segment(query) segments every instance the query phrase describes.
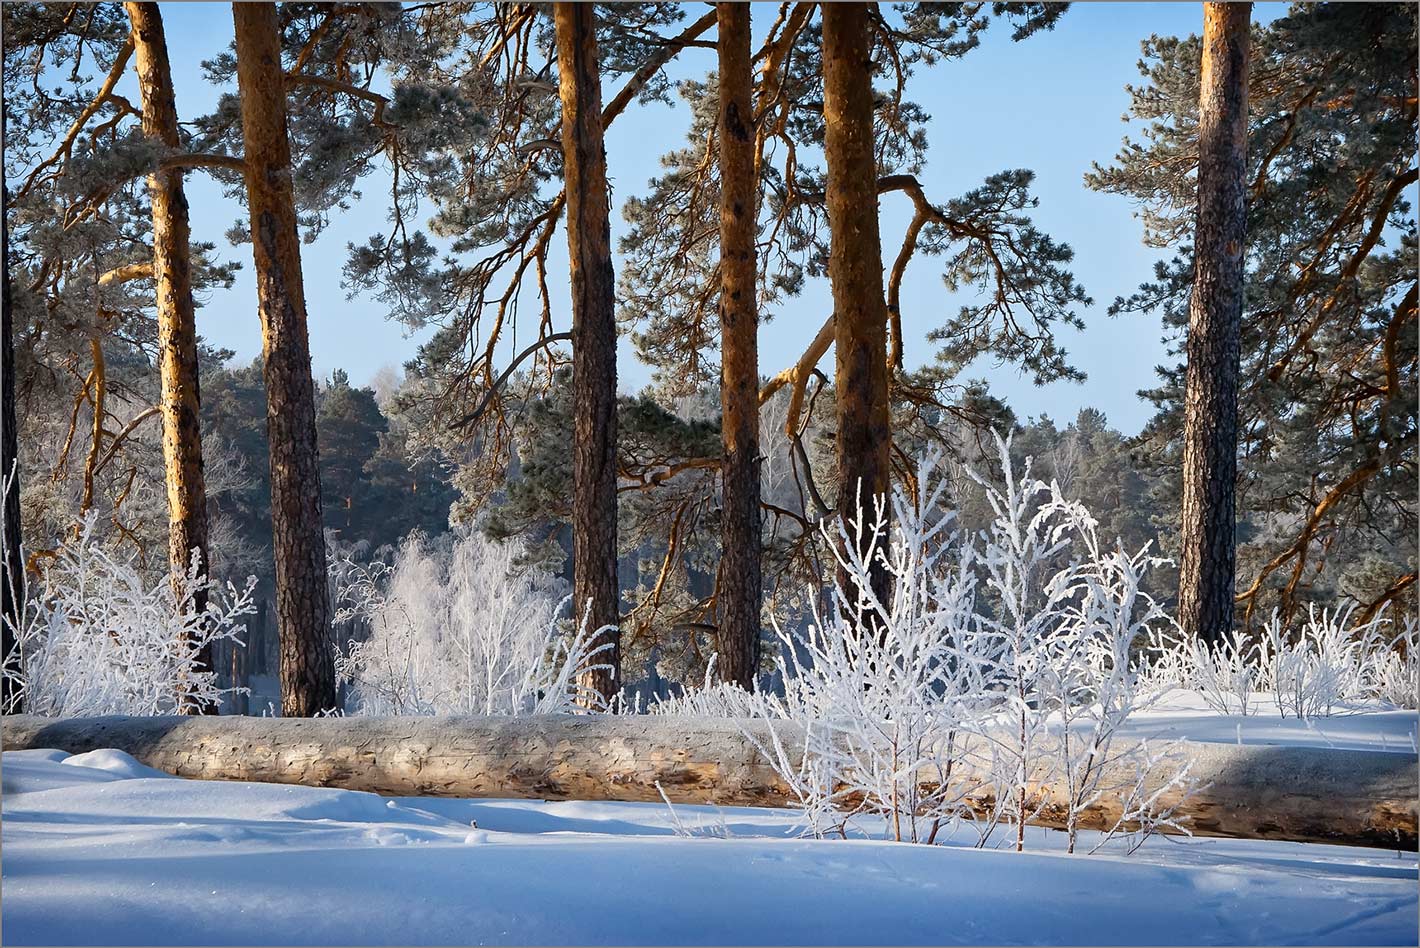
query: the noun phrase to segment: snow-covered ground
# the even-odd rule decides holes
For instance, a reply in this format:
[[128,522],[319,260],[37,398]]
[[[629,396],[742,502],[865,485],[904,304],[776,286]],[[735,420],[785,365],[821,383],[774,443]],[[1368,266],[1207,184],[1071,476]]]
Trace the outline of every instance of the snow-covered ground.
[[1156,704],[1131,716],[1120,735],[1169,740],[1185,737],[1196,742],[1299,746],[1351,750],[1375,750],[1416,755],[1420,720],[1415,711],[1381,710],[1379,704],[1358,705],[1355,713],[1342,713],[1306,720],[1279,716],[1275,699],[1267,693],[1256,693],[1253,699],[1260,713],[1246,715],[1224,715],[1213,712],[1196,692],[1177,689],[1165,692]]
[[[797,840],[789,814],[765,809],[676,806],[676,817],[699,835],[679,837],[667,807],[653,804],[385,798],[358,792],[267,784],[199,782],[167,777],[111,749],[80,755],[34,750],[3,754],[3,939],[6,944],[1376,944],[1416,944],[1420,912],[1415,854],[1303,844],[1210,839],[1152,840],[1135,854],[1064,855],[1058,833],[1033,829],[1025,854],[952,845],[930,847],[871,840]],[[1366,746],[1409,744],[1415,714],[1332,719],[1309,730],[1263,718],[1220,725],[1219,739],[1266,739]]]

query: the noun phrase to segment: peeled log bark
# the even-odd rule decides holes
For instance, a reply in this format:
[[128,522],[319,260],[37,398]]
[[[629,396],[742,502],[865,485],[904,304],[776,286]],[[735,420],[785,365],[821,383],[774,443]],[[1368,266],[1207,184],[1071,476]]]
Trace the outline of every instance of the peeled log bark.
[[[392,795],[658,801],[657,781],[673,802],[784,806],[792,797],[746,733],[767,744],[768,730],[764,722],[660,717],[600,716],[393,718],[110,717],[65,719],[13,714],[3,719],[4,749],[50,748],[77,754],[100,748],[122,749],[147,765],[182,777],[329,786]],[[1403,753],[1223,744],[1187,744],[1193,774],[1203,787],[1179,809],[1196,835],[1333,843],[1415,851],[1417,843],[1417,771],[1415,757]],[[1081,829],[1107,829],[1119,816],[1107,803],[1084,814]],[[1060,828],[1064,815],[1048,806],[1037,823]],[[1150,777],[1156,787],[1169,776],[1158,772]],[[801,752],[786,738],[791,757]]]

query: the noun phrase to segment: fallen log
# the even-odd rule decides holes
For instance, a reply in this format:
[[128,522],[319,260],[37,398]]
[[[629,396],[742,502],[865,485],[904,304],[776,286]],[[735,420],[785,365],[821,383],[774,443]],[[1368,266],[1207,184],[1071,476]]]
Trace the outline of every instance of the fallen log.
[[[185,778],[256,781],[337,787],[389,795],[645,801],[659,800],[658,782],[672,802],[784,807],[793,803],[792,794],[754,745],[770,746],[767,725],[761,721],[640,716],[596,716],[405,718],[107,717],[60,719],[16,714],[3,719],[4,749],[51,748],[73,753],[114,747],[157,769]],[[1417,849],[1417,759],[1409,754],[1296,747],[1191,743],[1181,746],[1201,787],[1178,805],[1196,835],[1320,842],[1411,850]],[[1106,800],[1082,814],[1081,829],[1108,829],[1120,818],[1118,801]],[[1046,785],[1039,790],[1051,798],[1035,822],[1060,828],[1064,820],[1060,788]],[[1172,777],[1176,763],[1148,776],[1148,785],[1156,789]],[[990,791],[982,782],[971,798],[981,808],[990,805]],[[1119,783],[1132,782],[1133,771],[1116,775]],[[780,730],[790,755],[797,750]]]

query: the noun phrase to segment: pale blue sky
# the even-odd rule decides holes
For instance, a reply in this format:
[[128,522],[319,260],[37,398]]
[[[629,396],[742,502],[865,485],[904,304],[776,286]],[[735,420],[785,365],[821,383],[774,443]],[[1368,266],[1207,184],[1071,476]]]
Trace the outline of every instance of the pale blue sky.
[[[1037,387],[1013,368],[983,362],[968,375],[984,378],[1023,417],[1045,413],[1064,423],[1085,405],[1098,407],[1125,433],[1137,432],[1152,412],[1135,392],[1154,383],[1154,368],[1163,358],[1159,324],[1150,318],[1106,316],[1107,304],[1148,277],[1158,254],[1143,247],[1133,205],[1123,198],[1089,192],[1081,181],[1091,162],[1111,159],[1128,127],[1121,119],[1129,101],[1123,86],[1139,81],[1140,40],[1153,33],[1185,35],[1201,29],[1202,5],[1197,3],[1075,3],[1053,31],[1013,44],[1004,24],[988,32],[982,47],[961,60],[918,71],[909,94],[931,114],[929,159],[922,178],[930,200],[944,201],[976,186],[987,175],[1008,168],[1032,168],[1040,204],[1033,216],[1043,230],[1075,249],[1074,273],[1096,303],[1083,311],[1085,331],[1066,330],[1060,338],[1088,380]],[[383,183],[373,178],[362,187],[369,197],[302,250],[314,370],[319,379],[342,367],[360,384],[384,366],[398,366],[412,355],[422,336],[408,336],[373,299],[347,299],[340,281],[346,243],[386,229]],[[235,350],[243,362],[261,350],[248,246],[231,248],[222,233],[246,212],[199,172],[188,179],[195,238],[212,240],[245,266],[232,290],[215,293],[199,314],[199,332],[211,343]],[[199,63],[227,46],[233,33],[230,6],[220,3],[164,3],[163,7],[173,62],[179,114],[187,118],[210,110],[219,91],[202,78]],[[609,130],[606,148],[615,197],[642,192],[647,179],[658,172],[658,155],[682,144],[688,110],[654,105],[629,109]],[[761,330],[761,372],[770,375],[796,359],[829,310],[828,284],[816,280]],[[918,257],[903,286],[903,314],[908,364],[920,365],[934,356],[925,334],[959,305],[946,298],[937,261]],[[887,255],[895,254],[908,218],[906,198],[890,194],[883,204],[883,242]],[[623,342],[619,370],[622,389],[639,389],[651,375]],[[713,50],[690,50],[671,76],[700,76],[714,66]],[[565,286],[552,287],[559,329],[570,324]],[[549,273],[565,272],[565,243],[559,230]],[[1283,3],[1259,3],[1253,17],[1268,21],[1284,11]],[[756,20],[773,16],[773,4],[755,4]],[[618,207],[613,207],[613,238],[624,230]]]

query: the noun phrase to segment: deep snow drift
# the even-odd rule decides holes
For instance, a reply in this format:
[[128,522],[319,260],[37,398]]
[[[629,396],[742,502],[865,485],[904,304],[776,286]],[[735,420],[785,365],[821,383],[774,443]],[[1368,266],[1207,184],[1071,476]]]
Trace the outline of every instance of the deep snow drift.
[[[1153,839],[1134,855],[1065,856],[1058,833],[1032,829],[1025,854],[863,840],[821,841],[794,839],[790,814],[775,810],[676,806],[676,818],[700,838],[677,837],[671,812],[655,804],[385,798],[351,791],[250,783],[209,783],[165,777],[114,750],[71,756],[53,750],[3,754],[3,936],[6,944],[905,944],[909,943],[1206,944],[1415,944],[1419,913],[1415,854],[1276,842]],[[1361,719],[1334,719],[1319,726],[1348,730],[1344,743],[1365,743]]]

